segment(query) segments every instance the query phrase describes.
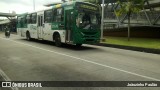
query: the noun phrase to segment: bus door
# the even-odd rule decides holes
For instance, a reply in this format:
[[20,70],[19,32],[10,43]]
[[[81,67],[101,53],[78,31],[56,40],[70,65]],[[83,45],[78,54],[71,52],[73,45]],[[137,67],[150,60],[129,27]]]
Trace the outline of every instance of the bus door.
[[43,24],[44,26],[43,19],[43,15],[38,15],[38,38],[41,39],[43,38]]
[[73,21],[74,21],[73,18],[73,9],[69,10],[66,10],[65,13],[66,17],[65,18],[66,20],[65,21],[66,35],[66,43],[72,43],[73,39],[73,24],[74,26]]

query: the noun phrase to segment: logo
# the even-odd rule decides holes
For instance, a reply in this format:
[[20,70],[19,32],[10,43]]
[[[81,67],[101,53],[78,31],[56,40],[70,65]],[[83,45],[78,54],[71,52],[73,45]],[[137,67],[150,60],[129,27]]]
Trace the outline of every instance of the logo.
[[2,82],[2,87],[11,87],[11,82]]
[[35,82],[6,82],[8,81],[0,83],[2,84],[2,87],[7,87],[5,88],[10,87],[19,87],[17,88],[21,87],[19,88],[28,87],[42,87],[41,83]]

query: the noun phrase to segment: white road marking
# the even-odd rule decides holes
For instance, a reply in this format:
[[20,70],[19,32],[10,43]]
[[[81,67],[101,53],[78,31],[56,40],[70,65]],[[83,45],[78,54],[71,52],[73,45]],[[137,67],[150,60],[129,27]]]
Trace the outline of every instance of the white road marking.
[[[11,79],[4,73],[2,69],[0,69],[0,76],[2,76],[2,78],[6,81],[11,81]],[[12,90],[20,90],[16,87],[11,87]]]
[[24,43],[18,42],[13,40],[0,37],[2,39],[11,41],[19,44],[24,44],[22,45],[28,46],[39,49],[45,51],[50,52],[61,55],[72,58],[86,62],[90,63],[104,67],[112,69],[118,71],[126,73],[132,75],[137,76],[148,79],[156,81],[160,81],[160,79],[155,78],[143,75],[132,72],[117,68],[107,65],[102,64],[95,62],[85,59],[84,59],[77,57],[73,56],[58,52],[49,50],[39,47]]

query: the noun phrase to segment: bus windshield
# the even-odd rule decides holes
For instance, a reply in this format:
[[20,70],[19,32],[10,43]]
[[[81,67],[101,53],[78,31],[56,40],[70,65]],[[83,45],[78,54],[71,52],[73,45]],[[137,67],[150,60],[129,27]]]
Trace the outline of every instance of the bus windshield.
[[91,4],[87,3],[78,2],[76,5],[77,11],[78,15],[77,13],[76,20],[76,26],[81,29],[87,29],[92,30],[99,29],[100,27],[100,11],[98,6],[96,5]]
[[76,24],[78,28],[85,29],[97,29],[99,25],[98,19],[98,15],[96,13],[90,12],[91,13],[87,12],[83,12],[85,11],[78,13],[78,15],[76,19]]
[[99,28],[100,25],[98,19],[98,14],[96,13],[91,12],[87,12],[83,11],[84,12],[79,12],[77,17],[76,20],[76,24],[78,28],[83,29],[95,29]]

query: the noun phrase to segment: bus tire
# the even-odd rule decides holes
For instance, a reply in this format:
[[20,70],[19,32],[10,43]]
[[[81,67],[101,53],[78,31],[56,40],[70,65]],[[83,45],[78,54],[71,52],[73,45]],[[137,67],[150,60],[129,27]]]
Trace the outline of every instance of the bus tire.
[[26,33],[26,38],[29,42],[31,39],[30,34],[28,30]]
[[55,44],[58,48],[59,47],[62,45],[60,36],[61,35],[57,34],[55,36]]

